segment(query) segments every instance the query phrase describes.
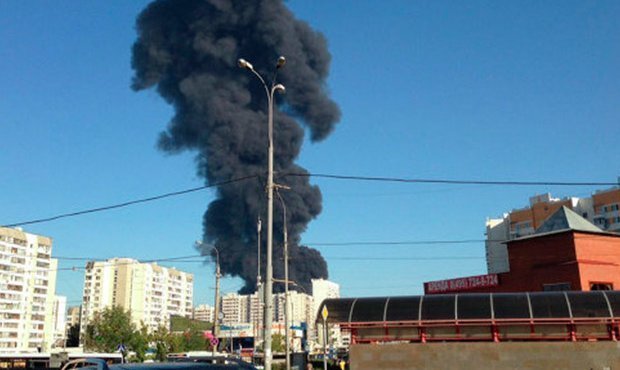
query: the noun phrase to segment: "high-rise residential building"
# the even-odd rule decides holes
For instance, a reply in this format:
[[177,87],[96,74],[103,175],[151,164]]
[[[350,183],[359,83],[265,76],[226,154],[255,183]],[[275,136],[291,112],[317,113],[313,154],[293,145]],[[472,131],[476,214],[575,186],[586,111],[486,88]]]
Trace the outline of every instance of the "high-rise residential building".
[[194,306],[193,315],[192,319],[196,320],[209,322],[213,322],[214,318],[214,307],[211,306],[206,304],[202,304],[195,307]]
[[315,318],[318,313],[319,308],[323,300],[329,298],[340,298],[340,286],[336,283],[328,280],[322,279],[311,279],[312,287],[312,295],[314,303],[313,311]]
[[[240,295],[236,293],[229,293],[221,298],[221,311],[224,315],[222,323],[225,325],[233,325],[247,323],[255,324],[263,318],[261,316],[263,312],[261,308],[263,305],[259,303],[258,295],[255,293],[251,295]],[[291,316],[288,320],[293,324],[299,324],[303,322],[308,322],[313,319],[313,298],[306,294],[295,291],[289,291],[289,301],[291,312]],[[277,293],[273,295],[274,302],[273,323],[283,324],[285,320],[285,304],[286,298],[285,293]]]
[[[289,314],[290,312],[289,322],[293,325],[298,325],[302,323],[309,323],[315,320],[313,316],[314,312],[313,297],[306,294],[295,291],[289,291]],[[284,323],[285,319],[285,306],[286,298],[285,293],[274,294],[274,308],[275,306],[274,315],[274,321],[280,323]]]
[[141,263],[136,260],[128,258],[113,258],[106,261],[89,262],[86,267],[81,318],[81,332],[83,332],[95,313],[107,307],[118,306],[130,311],[133,322],[138,326],[143,323],[151,332],[162,325],[168,327],[171,314],[191,318],[193,303],[193,274],[187,273],[171,268],[162,267],[154,263]]
[[64,347],[65,342],[66,338],[66,324],[67,320],[66,311],[66,306],[67,298],[64,296],[59,296],[54,296],[52,312],[53,332],[53,347]]
[[[323,342],[323,330],[321,330],[315,325],[319,312],[323,300],[330,298],[340,298],[340,287],[338,283],[323,279],[312,279],[313,313],[313,317],[308,332],[310,340],[315,346]],[[335,326],[330,328],[330,332],[328,336],[332,341],[332,343],[339,346],[342,345],[342,336],[338,327]]]
[[262,295],[261,297],[262,290],[261,288],[261,293],[256,292],[248,297],[249,301],[248,302],[250,306],[248,311],[249,317],[249,322],[253,323],[257,330],[262,325],[264,308],[263,299]]
[[51,258],[52,242],[51,238],[25,232],[18,228],[0,228],[0,353],[8,353],[35,351],[45,351],[51,348],[53,341],[53,313],[56,278],[57,260]]
[[72,306],[67,309],[67,322],[66,324],[67,330],[72,326],[81,324],[80,323],[81,306]]
[[233,325],[241,323],[249,323],[251,310],[249,295],[242,295],[235,293],[229,293],[220,298],[221,312],[223,315],[222,324],[227,325]]
[[613,232],[620,232],[620,186],[614,188],[598,191],[590,197],[582,198],[572,197],[560,199],[554,198],[549,194],[537,195],[529,198],[529,206],[506,213],[500,218],[486,220],[486,240],[485,244],[488,272],[491,274],[509,272],[507,247],[505,242],[533,234],[550,216],[563,206],[565,206],[604,231]]
[[[71,328],[76,325],[79,329],[80,325],[81,306],[72,306],[67,309],[66,314],[65,339],[70,339]],[[75,345],[75,343],[72,344]]]
[[[234,293],[230,293],[223,296],[220,301],[221,312],[223,316],[222,325],[230,328],[233,335],[254,336],[258,344],[261,340],[263,307],[264,307],[257,293],[250,295],[241,295]],[[301,350],[302,346],[302,324],[308,328],[308,335],[313,335],[314,331],[315,310],[313,297],[306,294],[291,290],[288,297],[289,303],[289,326],[297,329],[290,331],[293,348]],[[284,292],[272,295],[274,304],[273,319],[273,331],[283,335],[285,330],[285,310],[286,296]],[[226,329],[219,332],[226,337]]]

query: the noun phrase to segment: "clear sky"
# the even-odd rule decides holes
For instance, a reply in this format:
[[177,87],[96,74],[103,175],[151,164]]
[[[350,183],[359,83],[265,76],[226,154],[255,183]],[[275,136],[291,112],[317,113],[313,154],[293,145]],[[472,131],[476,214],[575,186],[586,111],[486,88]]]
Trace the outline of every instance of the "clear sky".
[[[299,162],[312,173],[442,179],[615,182],[620,174],[620,1],[316,1],[287,1],[290,10],[326,36],[333,59],[328,87],[342,111],[342,119],[331,136],[319,144],[305,143]],[[157,137],[172,116],[172,108],[153,91],[137,93],[131,90],[130,48],[135,39],[135,18],[147,1],[10,1],[0,1],[0,224],[4,225],[201,186],[203,181],[196,175],[193,154],[167,155],[155,148]],[[313,178],[323,191],[323,211],[302,238],[309,245],[323,243],[484,239],[484,220],[526,205],[530,195],[550,192],[555,196],[588,196],[597,187],[537,186],[463,186],[349,182]],[[61,258],[60,267],[85,266],[83,261],[62,258],[105,258],[120,256],[147,259],[194,255],[193,242],[202,236],[202,215],[214,194],[204,191],[131,207],[27,226],[24,230],[54,238],[53,256]],[[328,262],[330,279],[340,283],[345,296],[421,294],[423,281],[486,273],[483,243],[443,244],[317,246]],[[213,303],[213,264],[196,262],[161,263],[196,274],[195,303]],[[83,270],[58,272],[57,294],[68,296],[70,305],[80,304]],[[241,281],[228,278],[222,285],[223,294],[240,288]]]

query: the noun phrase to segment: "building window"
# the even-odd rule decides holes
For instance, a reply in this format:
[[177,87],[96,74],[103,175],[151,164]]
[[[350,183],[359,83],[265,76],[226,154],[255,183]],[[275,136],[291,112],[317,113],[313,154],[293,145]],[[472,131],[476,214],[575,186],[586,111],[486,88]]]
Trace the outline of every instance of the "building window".
[[543,291],[566,291],[571,290],[571,286],[570,282],[563,282],[563,283],[543,284]]
[[613,290],[613,283],[599,282],[591,282],[590,285],[590,289],[591,291],[604,290]]

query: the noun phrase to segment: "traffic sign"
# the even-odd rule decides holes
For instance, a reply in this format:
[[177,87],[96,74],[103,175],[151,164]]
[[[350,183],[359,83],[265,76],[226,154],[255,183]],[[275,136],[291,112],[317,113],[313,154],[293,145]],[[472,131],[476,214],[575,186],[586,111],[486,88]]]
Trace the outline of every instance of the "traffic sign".
[[210,342],[213,347],[217,347],[217,346],[219,343],[219,339],[216,337],[214,337],[210,339]]
[[326,320],[328,316],[328,310],[326,306],[323,306],[323,308],[321,312],[321,313],[323,320]]

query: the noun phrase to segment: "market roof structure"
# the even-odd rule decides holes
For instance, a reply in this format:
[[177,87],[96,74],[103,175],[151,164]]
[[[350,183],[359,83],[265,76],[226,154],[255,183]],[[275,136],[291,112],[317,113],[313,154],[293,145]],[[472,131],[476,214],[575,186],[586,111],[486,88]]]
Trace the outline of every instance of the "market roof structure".
[[327,323],[424,322],[448,320],[452,321],[467,320],[557,319],[600,318],[620,318],[620,291],[593,291],[587,292],[567,291],[562,292],[498,293],[460,294],[449,294],[416,296],[326,299],[321,305],[317,319],[323,321],[320,313],[325,305],[328,312]]

